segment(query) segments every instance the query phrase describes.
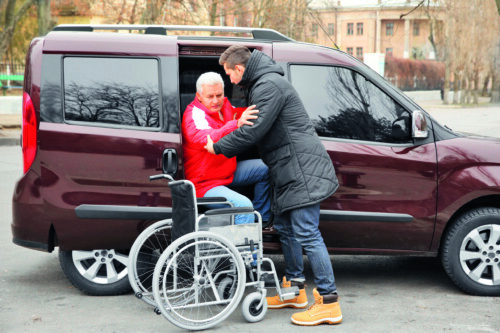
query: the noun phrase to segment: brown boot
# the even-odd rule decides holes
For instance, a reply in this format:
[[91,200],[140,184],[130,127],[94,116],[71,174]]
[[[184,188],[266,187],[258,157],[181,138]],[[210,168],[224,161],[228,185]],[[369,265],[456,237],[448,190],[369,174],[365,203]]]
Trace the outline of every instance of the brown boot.
[[314,288],[313,293],[316,302],[307,310],[303,312],[293,314],[291,318],[293,324],[304,326],[312,326],[324,323],[333,324],[339,324],[342,320],[342,315],[337,294],[333,294],[321,296]]
[[293,286],[299,286],[299,295],[292,299],[282,301],[278,295],[271,297],[266,297],[267,302],[268,304],[268,308],[273,309],[278,309],[287,307],[296,308],[306,308],[308,304],[307,295],[305,291],[305,286],[304,282],[291,281],[287,281],[285,276],[283,279],[282,288],[289,288]]

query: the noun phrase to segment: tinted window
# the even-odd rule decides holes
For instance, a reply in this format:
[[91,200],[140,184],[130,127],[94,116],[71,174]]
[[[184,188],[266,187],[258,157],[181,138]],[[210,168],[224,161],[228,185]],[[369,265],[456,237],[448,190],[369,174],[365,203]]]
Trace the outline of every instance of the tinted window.
[[160,124],[159,114],[160,106],[158,61],[154,59],[119,58],[65,57],[64,62],[64,108],[66,120],[110,124],[129,127],[158,128]]
[[292,65],[291,70],[292,83],[297,90],[309,114],[319,136],[337,138],[393,143],[409,142],[411,138],[409,123],[410,118],[408,113],[390,97],[359,74],[346,68],[302,65]]

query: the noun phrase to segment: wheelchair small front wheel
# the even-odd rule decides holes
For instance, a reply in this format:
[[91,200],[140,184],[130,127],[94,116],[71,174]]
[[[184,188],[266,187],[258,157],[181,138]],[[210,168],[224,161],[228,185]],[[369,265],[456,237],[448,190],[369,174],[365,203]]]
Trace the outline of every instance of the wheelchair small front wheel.
[[263,304],[259,309],[258,306],[261,300],[262,296],[261,292],[253,292],[246,296],[242,304],[242,312],[243,316],[247,322],[252,322],[250,323],[261,321],[265,316],[267,312],[267,301],[264,300]]

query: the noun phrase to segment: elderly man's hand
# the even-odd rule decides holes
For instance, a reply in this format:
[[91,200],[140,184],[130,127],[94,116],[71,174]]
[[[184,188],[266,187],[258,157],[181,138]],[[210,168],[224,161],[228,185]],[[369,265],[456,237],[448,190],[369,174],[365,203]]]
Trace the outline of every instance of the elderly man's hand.
[[259,110],[255,110],[256,106],[257,105],[252,105],[246,109],[238,120],[238,125],[237,123],[238,128],[244,125],[253,125],[253,122],[249,121],[252,119],[256,119],[258,118],[256,114],[260,111]]
[[214,149],[213,146],[213,142],[210,136],[211,135],[207,135],[207,145],[203,147],[208,151],[208,152],[215,155]]

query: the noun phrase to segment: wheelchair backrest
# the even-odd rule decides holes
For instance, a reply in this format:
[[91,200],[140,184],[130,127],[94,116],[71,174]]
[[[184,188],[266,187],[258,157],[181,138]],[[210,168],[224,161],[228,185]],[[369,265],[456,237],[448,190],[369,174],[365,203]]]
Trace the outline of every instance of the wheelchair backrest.
[[171,231],[172,241],[188,233],[195,231],[195,224],[197,216],[196,192],[193,183],[187,180],[180,180],[178,181],[169,182],[168,186],[170,187],[172,200],[172,226]]

